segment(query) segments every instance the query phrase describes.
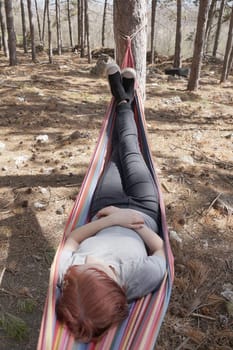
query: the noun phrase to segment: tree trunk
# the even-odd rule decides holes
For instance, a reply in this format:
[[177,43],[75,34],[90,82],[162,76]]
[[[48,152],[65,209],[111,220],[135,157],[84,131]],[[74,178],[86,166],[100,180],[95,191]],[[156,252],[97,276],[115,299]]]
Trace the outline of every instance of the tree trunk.
[[102,47],[106,46],[105,45],[105,28],[106,20],[107,0],[105,0],[104,5],[103,17],[102,26]]
[[47,10],[46,8],[47,16],[48,32],[48,38],[49,54],[49,63],[51,64],[53,63],[53,59],[52,44],[52,34],[51,29],[50,12],[49,10],[50,2],[49,0],[46,0],[46,4]]
[[151,61],[152,65],[154,62],[155,48],[155,44],[154,40],[155,36],[155,21],[157,6],[157,0],[152,0],[151,7]]
[[214,44],[213,51],[213,57],[216,57],[218,46],[220,34],[222,22],[222,18],[225,5],[225,1],[227,0],[221,0],[221,4],[220,7],[218,20],[217,27],[216,31]]
[[39,39],[42,44],[42,36],[41,31],[40,18],[38,8],[37,0],[35,0],[35,6],[37,17],[38,28],[39,38]]
[[209,51],[210,37],[212,28],[213,18],[215,14],[217,0],[212,0],[210,5],[208,13],[208,17],[206,26],[205,35],[205,51],[207,55]]
[[229,63],[227,73],[227,79],[228,77],[231,72],[233,64],[233,44],[231,50],[231,51],[229,59]]
[[174,68],[180,68],[181,66],[181,50],[182,32],[182,0],[177,0],[177,15],[176,30],[176,34],[175,49],[174,62],[173,64]]
[[195,38],[194,51],[189,80],[188,85],[188,90],[192,91],[198,89],[198,85],[200,76],[201,67],[203,52],[204,45],[205,29],[207,18],[209,4],[209,0],[202,0],[199,5],[198,17],[197,24],[196,34]]
[[133,0],[129,1],[119,0],[114,0],[114,31],[116,46],[116,59],[119,65],[121,65],[123,60],[126,48],[127,43],[126,39],[122,37],[122,35],[126,36],[131,37],[132,41],[131,43],[133,56],[135,61],[135,68],[137,73],[137,77],[142,96],[145,99],[146,66],[147,35],[146,31],[147,19],[147,0]]
[[85,53],[85,43],[84,26],[84,0],[80,0],[80,38],[81,52],[80,56],[83,57],[84,57]]
[[27,47],[27,41],[26,34],[27,36],[26,29],[26,23],[25,16],[24,1],[22,0],[20,1],[21,11],[22,28],[23,42],[24,53],[27,53],[28,52]]
[[6,26],[5,22],[4,15],[3,1],[1,0],[0,1],[0,22],[1,26],[2,40],[3,49],[5,57],[9,57],[8,45],[7,44]]
[[57,38],[57,47],[58,55],[61,55],[62,51],[62,46],[61,31],[61,27],[60,4],[60,0],[56,0],[55,5],[56,3],[56,22]]
[[12,0],[5,0],[5,5],[6,19],[8,35],[8,42],[9,56],[9,60],[10,66],[18,65],[17,64],[16,45],[16,38],[14,26],[14,20],[13,13]]
[[77,0],[77,16],[78,32],[78,47],[81,47],[81,1],[83,0]]
[[36,57],[35,40],[34,29],[33,14],[31,0],[27,0],[28,9],[28,13],[30,28],[31,46],[32,61],[34,62],[36,61]]
[[72,49],[73,46],[73,42],[72,27],[71,20],[70,5],[70,0],[67,0],[67,15],[68,21],[69,31],[70,45]]
[[225,53],[224,58],[223,67],[220,81],[221,83],[226,81],[228,75],[229,67],[230,69],[229,64],[231,51],[232,45],[233,24],[233,6],[232,4],[232,9],[230,21],[229,27],[228,36]]
[[88,6],[88,0],[85,0],[84,5],[85,3],[85,31],[87,46],[88,62],[89,63],[91,63],[91,55],[90,44],[89,27],[89,23]]
[[42,41],[44,47],[45,33],[45,26],[46,18],[47,4],[47,0],[45,0],[44,4],[43,19],[42,34]]

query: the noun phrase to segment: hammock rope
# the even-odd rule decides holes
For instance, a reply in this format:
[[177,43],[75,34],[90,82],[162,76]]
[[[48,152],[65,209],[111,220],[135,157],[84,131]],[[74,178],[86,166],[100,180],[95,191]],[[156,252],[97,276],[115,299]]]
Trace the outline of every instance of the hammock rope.
[[141,30],[145,28],[146,24],[143,24],[142,26],[138,28],[135,32],[130,35],[124,33],[123,31],[119,30],[118,31],[121,38],[127,40],[128,42],[129,38],[131,42],[133,38],[136,37],[136,36]]
[[[98,141],[80,190],[64,231],[63,237],[55,255],[51,270],[47,296],[45,304],[38,343],[37,350],[150,350],[154,349],[159,330],[167,309],[169,302],[174,274],[174,261],[170,246],[163,199],[147,139],[146,125],[142,100],[137,89],[135,99],[135,120],[137,124],[142,152],[146,162],[158,187],[159,193],[161,216],[161,227],[162,235],[164,239],[167,263],[167,272],[161,285],[158,291],[152,293],[141,299],[134,302],[130,305],[130,310],[128,318],[118,327],[110,329],[106,335],[97,343],[92,342],[87,344],[76,342],[66,327],[61,325],[56,319],[55,306],[58,290],[56,286],[58,275],[58,264],[60,255],[66,238],[74,228],[85,224],[88,220],[89,209],[92,197],[99,178],[111,151],[111,136],[115,118],[115,102],[113,97],[109,105],[103,122]],[[134,60],[131,47],[131,41],[142,28],[139,28],[132,36],[125,36],[127,43],[125,56],[123,60],[122,67],[134,67]]]

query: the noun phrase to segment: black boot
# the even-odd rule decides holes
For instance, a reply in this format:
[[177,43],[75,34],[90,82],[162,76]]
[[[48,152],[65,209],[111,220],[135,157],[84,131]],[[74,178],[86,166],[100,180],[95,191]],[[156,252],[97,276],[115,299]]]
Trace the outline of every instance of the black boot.
[[108,65],[106,70],[108,77],[110,87],[112,95],[115,97],[117,104],[118,104],[122,101],[128,100],[127,94],[126,93],[122,84],[122,80],[119,66],[117,64],[113,63]]
[[131,104],[134,98],[135,88],[136,71],[132,68],[124,68],[126,69],[122,70],[121,77],[122,75],[122,83],[127,96],[127,99]]

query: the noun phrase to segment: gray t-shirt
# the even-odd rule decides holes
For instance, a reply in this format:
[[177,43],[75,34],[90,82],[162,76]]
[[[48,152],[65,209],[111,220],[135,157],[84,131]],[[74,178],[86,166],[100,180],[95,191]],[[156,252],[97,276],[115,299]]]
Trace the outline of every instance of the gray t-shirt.
[[[72,265],[79,265],[84,264],[87,256],[92,256],[100,259],[108,265],[112,266],[115,270],[118,276],[118,280],[121,285],[126,287],[126,292],[128,301],[144,296],[156,289],[160,284],[164,276],[166,269],[166,263],[165,258],[159,255],[154,255],[148,256],[147,250],[143,241],[139,235],[134,230],[118,226],[111,226],[100,231],[93,236],[83,241],[80,245],[77,251],[65,250],[61,253],[59,265],[59,270],[58,285],[60,284],[68,268]],[[156,224],[152,218],[145,214],[141,213],[147,226],[155,231]]]

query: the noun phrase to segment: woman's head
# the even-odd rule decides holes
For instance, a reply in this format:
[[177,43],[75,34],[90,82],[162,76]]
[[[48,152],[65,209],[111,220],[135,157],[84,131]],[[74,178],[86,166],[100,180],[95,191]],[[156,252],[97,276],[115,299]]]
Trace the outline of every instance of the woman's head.
[[128,313],[128,308],[126,296],[123,288],[118,285],[118,283],[111,278],[104,272],[93,267],[87,267],[84,265],[76,265],[69,268],[64,278],[62,292],[61,296],[57,304],[56,308],[58,320],[65,323],[77,339],[84,341],[88,341],[101,335],[112,326],[117,324],[127,317]]

